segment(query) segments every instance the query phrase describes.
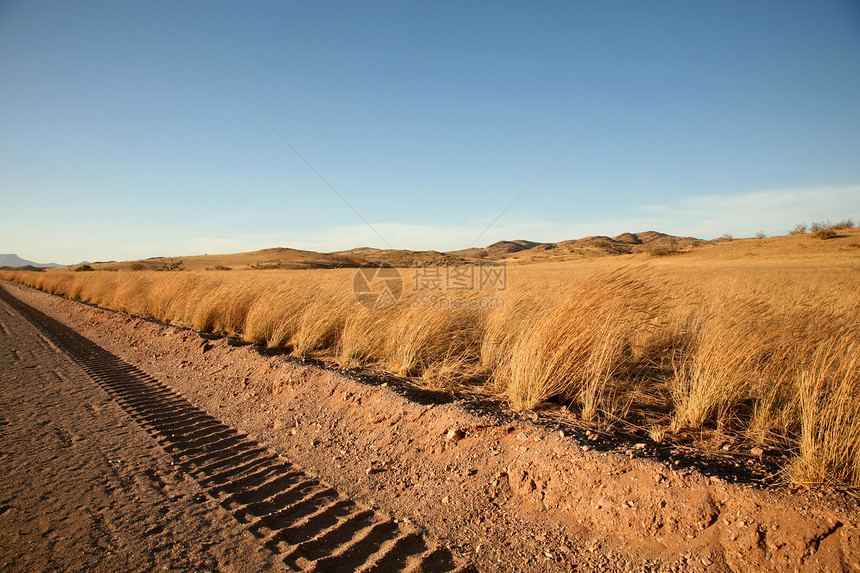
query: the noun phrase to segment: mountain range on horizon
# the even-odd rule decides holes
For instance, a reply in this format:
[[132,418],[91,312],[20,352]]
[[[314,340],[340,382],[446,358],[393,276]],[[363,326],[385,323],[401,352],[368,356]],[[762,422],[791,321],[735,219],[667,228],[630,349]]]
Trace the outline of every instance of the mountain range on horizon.
[[433,262],[527,260],[556,259],[560,257],[569,258],[587,258],[610,255],[629,254],[657,249],[672,250],[688,249],[709,242],[698,238],[674,236],[654,231],[646,231],[638,233],[626,233],[613,237],[599,235],[557,242],[539,242],[521,239],[499,241],[485,247],[474,247],[446,252],[432,251],[413,251],[397,249],[379,249],[367,247],[356,248],[345,251],[338,251],[328,254],[344,257],[358,257],[366,260],[383,259],[400,267],[404,258],[415,258],[421,255],[424,261]]
[[[174,268],[179,261],[183,269],[217,269],[232,268],[266,269],[351,268],[382,261],[398,267],[409,267],[418,264],[449,264],[469,262],[532,262],[586,259],[605,256],[644,253],[661,254],[685,251],[711,242],[693,237],[680,237],[652,231],[636,233],[624,233],[615,237],[593,236],[557,242],[539,242],[521,239],[499,241],[485,247],[476,247],[444,252],[432,250],[382,249],[363,247],[325,253],[285,247],[277,247],[233,254],[154,257],[134,261],[86,263],[96,268],[126,268],[136,270],[162,270]],[[35,267],[58,267],[64,265],[35,263],[13,255],[0,255],[0,267],[18,267],[28,265]]]
[[55,268],[65,266],[55,263],[39,263],[22,258],[15,254],[0,254],[0,267],[19,267],[30,266],[40,268]]

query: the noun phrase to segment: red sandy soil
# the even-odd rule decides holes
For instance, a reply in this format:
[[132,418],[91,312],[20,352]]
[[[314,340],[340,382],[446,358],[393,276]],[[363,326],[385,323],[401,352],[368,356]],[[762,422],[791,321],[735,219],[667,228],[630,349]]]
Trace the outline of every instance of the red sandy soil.
[[200,571],[247,572],[265,570],[285,570],[270,553],[261,551],[258,543],[231,515],[206,496],[198,485],[173,464],[170,457],[104,392],[75,363],[61,353],[30,324],[0,302],[0,461],[0,570],[30,573],[40,571]]
[[[638,455],[642,445],[618,443],[608,449],[599,446],[610,438],[592,433],[590,438],[563,429],[545,416],[520,416],[506,411],[502,405],[411,390],[397,381],[264,353],[257,348],[92,307],[3,282],[8,291],[179,392],[199,408],[257,440],[351,498],[419,528],[483,571],[860,571],[860,512],[853,497],[731,483],[731,476],[708,475]],[[46,532],[71,529],[74,540],[54,541],[53,552],[99,551],[99,532],[108,528],[105,515],[128,526],[122,535],[107,542],[130,569],[159,567],[168,557],[153,550],[180,538],[185,560],[218,564],[222,571],[238,560],[250,567],[273,558],[262,548],[245,562],[246,536],[221,508],[195,503],[195,487],[178,472],[171,472],[157,446],[103,395],[93,399],[92,383],[81,373],[63,384],[70,396],[44,395],[39,382],[9,392],[3,375],[4,418],[31,419],[28,441],[8,440],[9,424],[3,430],[2,562],[25,563],[27,540],[47,547]],[[103,467],[80,473],[81,460],[67,458],[74,448],[62,444],[97,443],[107,450],[111,439],[120,439],[122,456],[104,453]],[[53,367],[37,348],[29,371],[33,376]],[[50,424],[71,424],[74,417],[83,418],[81,429],[69,430],[65,442]],[[171,482],[150,487],[144,468],[154,467]],[[160,495],[170,497],[167,518],[156,515]],[[42,477],[24,486],[31,473]],[[112,479],[110,490],[98,480]]]

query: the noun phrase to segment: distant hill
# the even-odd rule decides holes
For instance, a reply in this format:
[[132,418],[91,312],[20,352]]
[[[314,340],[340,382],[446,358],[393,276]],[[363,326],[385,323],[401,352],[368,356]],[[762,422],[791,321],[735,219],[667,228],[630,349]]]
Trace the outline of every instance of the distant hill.
[[666,254],[673,252],[682,252],[707,243],[707,241],[691,237],[679,237],[652,231],[637,233],[624,233],[615,237],[599,236],[592,236],[555,243],[542,243],[523,240],[497,242],[484,248],[473,248],[450,252],[446,254],[466,258],[493,261],[507,261],[530,262],[564,260],[639,253]]
[[331,253],[331,255],[347,256],[361,264],[383,261],[398,267],[407,267],[424,264],[441,265],[451,263],[464,262],[464,258],[453,254],[436,251],[417,251],[397,249],[379,249],[364,247],[341,252]]
[[279,247],[241,253],[176,257],[153,257],[146,260],[90,264],[97,268],[148,270],[162,270],[172,268],[180,268],[188,270],[269,269],[315,269],[354,268],[370,263],[386,262],[401,268],[424,264],[439,265],[484,261],[514,264],[585,259],[607,256],[643,253],[649,255],[660,255],[684,252],[709,242],[691,237],[679,237],[651,231],[637,233],[624,233],[615,237],[594,236],[554,243],[546,243],[524,240],[499,241],[486,247],[444,252],[362,247],[349,250],[326,253]]
[[54,263],[38,263],[21,258],[16,254],[0,254],[0,267],[20,267],[29,266],[43,268],[51,268],[64,266]]

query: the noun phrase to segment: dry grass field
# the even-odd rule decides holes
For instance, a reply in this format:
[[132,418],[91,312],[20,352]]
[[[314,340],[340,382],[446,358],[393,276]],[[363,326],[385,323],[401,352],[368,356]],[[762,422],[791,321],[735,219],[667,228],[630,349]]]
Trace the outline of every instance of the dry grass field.
[[792,453],[784,468],[785,479],[797,484],[860,487],[860,350],[860,229],[847,229],[827,241],[809,234],[708,244],[671,256],[637,253],[585,260],[508,265],[505,289],[415,291],[412,269],[400,269],[404,279],[403,298],[391,308],[373,312],[356,303],[352,290],[355,269],[305,270],[190,270],[175,272],[133,270],[77,272],[62,268],[45,272],[1,271],[0,277],[114,310],[206,331],[236,336],[248,342],[332,361],[344,366],[382,369],[434,389],[453,389],[502,397],[517,410],[538,409],[550,402],[562,402],[586,422],[600,425],[627,424],[647,430],[653,440],[668,441],[697,434],[702,447],[729,441]]

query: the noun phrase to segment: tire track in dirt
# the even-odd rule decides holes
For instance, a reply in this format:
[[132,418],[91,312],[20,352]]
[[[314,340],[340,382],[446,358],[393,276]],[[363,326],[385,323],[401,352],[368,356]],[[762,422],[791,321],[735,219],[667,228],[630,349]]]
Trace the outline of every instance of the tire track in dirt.
[[417,572],[472,571],[473,567],[457,563],[450,551],[429,539],[416,527],[394,521],[341,495],[335,490],[195,406],[173,390],[64,325],[20,301],[0,287],[0,297],[46,335],[48,344],[61,349],[77,363],[170,454],[176,464],[196,480],[206,492],[240,521],[271,551],[280,555],[289,567],[298,571],[352,571],[371,572],[400,571]]

